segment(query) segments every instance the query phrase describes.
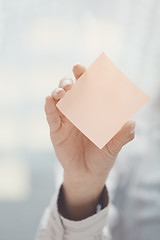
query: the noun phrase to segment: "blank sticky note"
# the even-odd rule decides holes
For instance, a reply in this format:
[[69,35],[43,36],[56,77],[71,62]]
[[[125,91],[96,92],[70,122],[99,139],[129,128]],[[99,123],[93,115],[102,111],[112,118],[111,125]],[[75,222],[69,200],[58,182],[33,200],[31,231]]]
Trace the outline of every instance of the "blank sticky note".
[[146,94],[122,73],[111,61],[103,52],[90,66],[82,75],[76,82],[73,86],[57,104],[58,109],[90,140],[99,148],[102,149],[113,136],[118,132],[125,122],[126,122],[151,98]]

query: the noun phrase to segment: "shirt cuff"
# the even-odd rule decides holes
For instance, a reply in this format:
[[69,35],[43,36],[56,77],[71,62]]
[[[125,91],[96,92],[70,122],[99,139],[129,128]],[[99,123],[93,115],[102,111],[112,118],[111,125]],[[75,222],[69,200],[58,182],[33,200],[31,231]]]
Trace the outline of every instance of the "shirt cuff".
[[58,210],[58,200],[60,189],[60,187],[55,193],[52,198],[49,205],[45,210],[40,222],[36,236],[36,240],[51,240],[53,239],[62,240],[64,235],[64,230],[63,226]]
[[[106,223],[106,219],[108,214],[108,193],[105,185],[103,192],[100,199],[100,203],[102,207],[102,210],[101,210],[97,213],[89,217],[79,221],[74,221],[64,218],[60,213],[58,209],[58,202],[62,185],[61,185],[52,198],[50,204],[46,209],[44,213],[38,228],[38,230],[36,238],[38,240],[49,240],[56,239],[63,240],[61,239],[68,240],[83,240],[81,239],[89,240],[98,239],[103,239],[103,229]],[[108,239],[108,236],[107,238],[104,239]]]

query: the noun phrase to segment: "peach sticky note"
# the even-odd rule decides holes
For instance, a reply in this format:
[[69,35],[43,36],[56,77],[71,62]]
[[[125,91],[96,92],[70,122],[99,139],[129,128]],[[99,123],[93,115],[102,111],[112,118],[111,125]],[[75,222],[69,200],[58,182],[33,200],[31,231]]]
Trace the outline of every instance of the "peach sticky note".
[[57,104],[58,109],[87,137],[98,147],[102,149],[107,142],[118,132],[125,122],[129,120],[150,98],[139,88],[122,73],[111,61],[103,52],[91,65],[76,82],[73,86]]

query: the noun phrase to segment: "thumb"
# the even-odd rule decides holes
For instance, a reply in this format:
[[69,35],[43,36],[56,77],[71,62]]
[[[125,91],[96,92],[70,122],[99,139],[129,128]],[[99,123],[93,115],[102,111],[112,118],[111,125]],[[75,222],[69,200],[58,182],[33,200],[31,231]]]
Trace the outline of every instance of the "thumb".
[[126,122],[119,131],[107,144],[107,146],[106,146],[108,151],[112,154],[118,154],[118,153],[124,145],[128,143],[129,142],[134,139],[135,135],[135,122],[133,120],[129,120],[131,121]]

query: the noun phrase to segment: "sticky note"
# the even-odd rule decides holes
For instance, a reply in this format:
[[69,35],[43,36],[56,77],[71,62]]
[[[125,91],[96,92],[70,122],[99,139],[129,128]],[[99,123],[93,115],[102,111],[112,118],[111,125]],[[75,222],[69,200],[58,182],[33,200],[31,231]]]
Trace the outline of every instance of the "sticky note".
[[103,52],[97,58],[88,68],[75,83],[73,86],[56,105],[59,110],[89,139],[99,148],[102,149],[107,143],[120,129],[123,125],[125,123],[132,118],[132,116],[151,98],[146,94],[137,86],[122,73]]

